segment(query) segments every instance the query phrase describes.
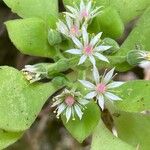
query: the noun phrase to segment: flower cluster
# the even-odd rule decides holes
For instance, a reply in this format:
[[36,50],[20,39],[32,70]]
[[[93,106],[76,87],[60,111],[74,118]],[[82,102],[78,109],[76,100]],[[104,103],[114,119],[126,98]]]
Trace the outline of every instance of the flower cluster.
[[69,12],[65,12],[65,22],[64,22],[60,20],[57,22],[57,31],[64,35],[64,37],[71,39],[74,44],[74,48],[66,50],[66,52],[71,54],[80,56],[79,62],[78,65],[79,65],[83,64],[86,60],[90,61],[93,67],[93,77],[95,81],[95,84],[85,80],[79,80],[80,83],[85,87],[87,91],[91,91],[85,96],[82,96],[80,92],[76,92],[73,90],[70,91],[66,89],[59,95],[53,98],[54,102],[55,101],[52,106],[53,107],[57,106],[56,110],[53,112],[57,113],[57,117],[59,117],[61,113],[66,115],[67,123],[71,117],[74,119],[75,113],[80,118],[78,119],[82,119],[83,111],[85,107],[86,109],[85,105],[91,100],[95,98],[102,110],[104,109],[105,98],[111,101],[121,100],[121,98],[114,94],[114,93],[113,89],[122,85],[124,83],[122,82],[112,82],[114,70],[114,68],[107,73],[106,74],[105,72],[103,76],[100,76],[97,68],[96,61],[97,59],[105,62],[109,63],[108,59],[103,53],[111,48],[111,46],[107,45],[105,45],[101,38],[102,34],[102,32],[100,32],[96,35],[95,35],[88,33],[88,26],[92,19],[98,15],[100,15],[102,11],[101,10],[102,7],[97,7],[96,9],[92,3],[92,0],[90,0],[86,3],[82,0],[79,7],[75,5],[75,7],[67,6],[66,7]]

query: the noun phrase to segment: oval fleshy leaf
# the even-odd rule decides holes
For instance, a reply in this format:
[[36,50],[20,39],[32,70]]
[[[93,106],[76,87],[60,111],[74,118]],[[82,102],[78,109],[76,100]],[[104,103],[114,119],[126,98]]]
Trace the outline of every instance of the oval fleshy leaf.
[[98,124],[98,125],[93,134],[91,149],[92,150],[100,150],[98,149],[105,150],[112,150],[110,149],[119,150],[134,150],[136,149],[125,142],[118,138],[113,135],[106,127],[102,121]]
[[66,124],[66,120],[65,116],[62,116],[62,119],[63,123],[68,130],[74,138],[80,142],[84,142],[82,141],[89,136],[92,132],[98,123],[100,118],[100,112],[99,108],[96,103],[92,102],[91,102],[87,105],[87,109],[84,110],[84,113],[82,118],[80,121],[76,116],[76,119],[75,120],[71,120],[67,123]]
[[23,18],[30,18],[35,17],[43,19],[46,23],[47,22],[50,27],[54,27],[56,26],[56,22],[58,17],[58,0],[3,0],[12,10],[12,11],[16,13]]
[[150,83],[149,81],[139,80],[135,80],[133,81],[129,81],[124,84],[120,87],[116,89],[117,95],[121,97],[122,99],[122,101],[117,101],[114,103],[117,108],[117,109],[128,112],[140,112],[145,110],[149,110],[150,108],[149,92],[150,90]]
[[48,30],[46,25],[44,21],[40,19],[36,18],[29,18],[27,19],[20,19],[6,22],[6,24],[8,32],[10,38],[13,43],[17,48],[19,50],[24,54],[36,56],[47,57],[51,57],[55,55],[55,51],[54,47],[50,46],[48,42]]
[[21,132],[11,132],[4,130],[0,129],[0,149],[3,149],[7,147],[15,142],[20,138],[21,138],[21,137],[23,133]]
[[139,150],[148,150],[149,148],[150,130],[149,128],[150,124],[150,115],[136,113],[118,112],[113,114],[112,114],[114,121],[118,134],[119,138],[135,147],[139,147]]
[[38,83],[30,84],[26,79],[22,73],[17,70],[10,67],[0,67],[0,96],[1,94],[0,103],[0,128],[5,130],[17,132],[19,131],[23,131],[29,128],[36,118],[41,109],[48,98],[50,96],[54,93],[59,89],[59,87],[55,87],[53,83]]

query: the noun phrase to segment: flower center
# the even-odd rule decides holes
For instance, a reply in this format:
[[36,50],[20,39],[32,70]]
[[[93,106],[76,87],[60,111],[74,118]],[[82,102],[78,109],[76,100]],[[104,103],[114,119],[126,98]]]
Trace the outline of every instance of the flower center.
[[84,47],[84,50],[85,54],[90,55],[92,53],[93,47],[89,45],[88,45]]
[[73,25],[70,30],[71,34],[75,34],[74,35],[78,34],[79,30],[77,26],[75,25]]
[[97,92],[101,93],[105,93],[107,89],[107,86],[103,83],[101,83],[97,85],[96,90]]
[[147,60],[150,61],[150,53],[148,53],[146,57]]
[[86,9],[81,12],[81,17],[83,18],[87,18],[89,15],[88,11]]
[[70,96],[68,96],[67,98],[66,96],[65,103],[68,104],[66,105],[71,107],[75,102],[75,101],[74,97]]

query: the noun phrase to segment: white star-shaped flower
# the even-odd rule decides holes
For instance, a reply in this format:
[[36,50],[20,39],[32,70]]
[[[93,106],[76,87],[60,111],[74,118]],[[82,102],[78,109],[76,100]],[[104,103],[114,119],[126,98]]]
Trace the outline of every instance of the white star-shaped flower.
[[94,57],[98,58],[100,60],[107,62],[109,62],[107,58],[103,55],[101,53],[111,48],[111,46],[106,46],[98,43],[102,41],[101,40],[100,37],[101,39],[102,32],[98,33],[97,35],[90,39],[89,36],[88,31],[87,33],[87,29],[84,25],[82,28],[82,36],[83,40],[84,41],[80,40],[74,36],[72,36],[72,39],[77,48],[75,49],[71,49],[66,51],[66,52],[77,55],[81,55],[80,61],[79,61],[78,65],[83,64],[86,60],[88,57],[90,61],[93,65],[94,67],[96,64],[96,62]]
[[67,120],[65,121],[68,122],[72,116],[73,120],[75,119],[74,114],[75,116],[75,112],[81,121],[82,117],[84,108],[85,110],[85,105],[89,103],[89,101],[83,98],[82,97],[81,93],[79,92],[75,92],[74,90],[68,91],[70,90],[65,89],[61,94],[53,98],[53,101],[55,101],[52,106],[53,107],[57,106],[57,107],[54,112],[57,113],[57,117],[58,119],[60,115],[63,114],[65,115]]
[[76,6],[75,8],[67,5],[66,8],[71,12],[65,12],[65,14],[69,15],[71,17],[80,21],[81,22],[85,22],[83,21],[87,22],[95,17],[101,13],[103,11],[100,11],[102,7],[103,6],[97,7],[95,8],[93,4],[92,6],[92,0],[90,0],[86,3],[82,0],[81,0],[80,7]]
[[47,71],[45,70],[46,71],[38,69],[41,68],[37,65],[39,64],[35,65],[25,65],[25,68],[21,70],[25,76],[27,80],[31,83],[33,83],[47,77]]
[[59,20],[56,24],[57,26],[57,30],[64,35],[68,37],[76,36],[77,37],[81,36],[80,26],[80,22],[79,24],[78,20],[74,20],[67,15],[65,16],[66,18],[66,25],[63,21]]
[[117,82],[119,81],[112,82],[112,78],[115,76],[113,76],[114,70],[114,68],[111,70],[106,74],[104,72],[104,75],[100,77],[99,74],[99,73],[96,67],[94,67],[93,70],[93,75],[95,82],[95,84],[92,83],[88,81],[84,80],[79,80],[81,84],[83,84],[86,88],[90,90],[90,94],[89,92],[85,97],[87,99],[93,99],[95,96],[97,100],[99,105],[103,111],[104,107],[104,99],[106,98],[111,101],[121,100],[121,98],[112,93],[112,89],[113,89],[122,85],[125,82]]

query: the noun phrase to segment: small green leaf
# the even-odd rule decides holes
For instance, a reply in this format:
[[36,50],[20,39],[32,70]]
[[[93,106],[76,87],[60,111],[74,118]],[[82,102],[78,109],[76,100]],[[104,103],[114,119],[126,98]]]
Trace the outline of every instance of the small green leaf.
[[135,148],[134,148],[118,138],[113,135],[106,127],[103,122],[100,122],[94,132],[92,140],[91,150],[135,150]]
[[131,112],[140,112],[145,110],[149,110],[150,108],[149,92],[150,90],[150,83],[149,81],[139,80],[135,80],[133,81],[129,81],[125,83],[125,84],[120,87],[116,89],[117,93],[117,95],[121,97],[122,99],[122,101],[118,101],[114,103],[116,105],[117,109],[124,111]]
[[87,105],[87,109],[84,110],[84,114],[82,120],[79,120],[77,117],[75,120],[71,120],[67,123],[66,124],[66,120],[65,116],[62,116],[62,119],[65,126],[74,138],[80,142],[84,142],[82,141],[89,136],[92,132],[98,123],[100,118],[100,112],[99,108],[96,103],[92,102],[91,102]]
[[48,30],[46,25],[43,20],[36,18],[30,18],[26,19],[22,19],[11,21],[6,22],[7,29],[9,34],[9,36],[14,45],[24,54],[36,56],[49,57],[50,57],[54,56],[55,52],[55,51],[54,47],[51,47],[48,42]]
[[7,147],[15,142],[20,138],[21,138],[21,137],[23,133],[21,132],[9,132],[5,130],[0,129],[0,149],[3,149]]
[[56,87],[53,83],[38,83],[30,84],[26,79],[22,73],[17,70],[10,67],[1,67],[0,70],[0,84],[1,82],[0,89],[0,93],[1,97],[0,102],[0,128],[6,130],[16,132],[23,131],[29,128],[36,118],[41,109],[48,98],[50,96],[57,91],[60,87]]
[[124,141],[134,146],[135,147],[139,147],[139,150],[149,150],[150,131],[149,126],[150,128],[150,116],[148,115],[140,114],[123,112],[119,112],[118,115],[112,115],[114,120],[115,124],[118,134],[119,138],[120,138]]
[[12,11],[16,13],[23,18],[28,18],[37,17],[42,19],[46,22],[47,22],[49,26],[53,28],[54,27],[58,17],[58,0],[3,0],[12,10]]

